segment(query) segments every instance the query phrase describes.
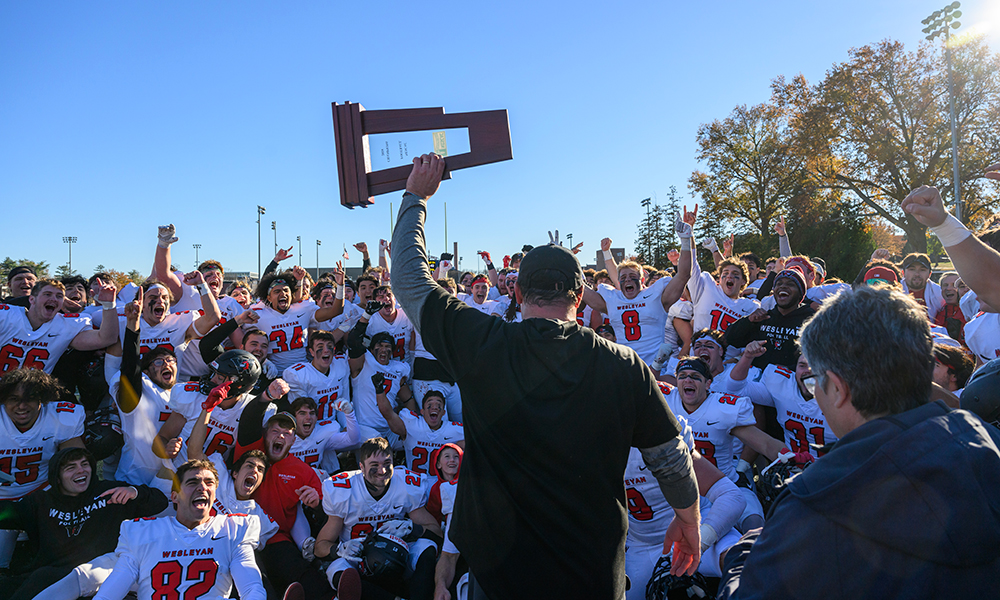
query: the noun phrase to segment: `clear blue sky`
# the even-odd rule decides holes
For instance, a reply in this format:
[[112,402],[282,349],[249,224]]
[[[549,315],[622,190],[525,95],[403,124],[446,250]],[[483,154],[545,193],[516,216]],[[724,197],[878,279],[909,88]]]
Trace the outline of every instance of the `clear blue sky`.
[[[87,276],[98,263],[124,271],[150,269],[158,224],[176,223],[180,242],[174,246],[174,263],[190,269],[200,242],[200,258],[217,258],[230,270],[257,270],[256,204],[266,206],[261,243],[264,265],[274,253],[271,220],[277,220],[278,243],[288,248],[301,235],[305,267],[316,265],[316,239],[322,240],[320,263],[331,266],[347,243],[364,240],[373,248],[389,233],[390,201],[398,208],[398,194],[377,197],[373,208],[350,211],[339,205],[330,102],[351,100],[371,109],[444,106],[448,113],[504,108],[509,111],[514,160],[458,172],[435,197],[427,225],[431,253],[444,251],[443,201],[448,203],[448,243],[458,240],[465,267],[477,267],[476,249],[489,249],[497,259],[526,243],[543,244],[552,228],[583,242],[586,263],[604,235],[631,249],[644,197],[664,198],[671,184],[687,195],[686,180],[695,168],[695,135],[699,124],[726,116],[736,105],[766,101],[773,76],[803,74],[814,83],[851,48],[893,37],[913,48],[922,38],[920,22],[944,1],[845,1],[834,3],[771,2],[647,3],[455,2],[2,2],[0,16],[0,255],[65,264],[68,255],[62,236],[77,236],[72,265]],[[1000,50],[1000,1],[964,1],[963,30],[979,22],[995,52]],[[360,266],[360,256],[351,249],[351,265]]]

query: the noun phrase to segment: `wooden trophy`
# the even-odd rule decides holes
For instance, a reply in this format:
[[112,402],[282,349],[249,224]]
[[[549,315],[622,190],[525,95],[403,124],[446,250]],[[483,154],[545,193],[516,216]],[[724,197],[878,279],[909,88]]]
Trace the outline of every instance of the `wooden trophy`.
[[446,114],[443,107],[387,110],[365,110],[361,104],[347,102],[343,104],[332,103],[332,107],[341,203],[348,208],[365,207],[373,203],[373,196],[405,189],[406,181],[412,168],[412,163],[373,171],[368,135],[467,128],[469,151],[445,157],[444,179],[450,178],[450,171],[512,159],[512,152],[507,110],[499,110]]

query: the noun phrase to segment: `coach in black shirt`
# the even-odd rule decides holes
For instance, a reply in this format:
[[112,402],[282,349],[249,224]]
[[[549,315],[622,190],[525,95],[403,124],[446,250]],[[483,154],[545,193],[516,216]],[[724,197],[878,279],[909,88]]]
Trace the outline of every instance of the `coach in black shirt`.
[[689,451],[649,369],[631,349],[608,342],[575,322],[576,308],[582,295],[583,273],[569,250],[552,245],[535,248],[524,257],[515,291],[522,308],[523,323],[508,323],[469,307],[438,287],[431,278],[423,241],[424,202],[437,190],[445,162],[435,154],[415,158],[392,241],[394,260],[392,279],[394,293],[422,337],[425,347],[458,382],[462,395],[467,448],[449,536],[469,562],[477,600],[482,592],[491,600],[528,597],[571,598],[624,598],[624,537],[627,526],[623,477],[630,446],[638,447],[678,517],[667,532],[674,545],[674,571],[694,572],[700,555],[698,494]]

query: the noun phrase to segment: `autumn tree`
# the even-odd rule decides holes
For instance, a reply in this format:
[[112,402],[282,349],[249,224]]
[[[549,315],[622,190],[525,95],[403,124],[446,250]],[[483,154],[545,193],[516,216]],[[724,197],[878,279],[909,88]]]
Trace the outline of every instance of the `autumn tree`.
[[702,206],[717,218],[733,221],[737,230],[752,230],[762,236],[768,235],[776,217],[784,212],[791,198],[805,193],[808,181],[803,158],[796,150],[794,133],[789,124],[789,108],[767,103],[750,107],[738,105],[726,119],[700,126],[697,135],[698,151],[697,158],[706,163],[707,172],[695,171],[689,179],[690,189],[701,196]]
[[[800,76],[788,81],[780,77],[773,82],[773,103],[791,113],[799,155],[808,158],[805,164],[815,185],[852,194],[877,216],[906,233],[908,250],[926,251],[926,227],[899,210],[900,201],[912,190],[923,185],[937,185],[948,202],[954,202],[951,186],[951,143],[946,76],[941,58],[930,44],[923,44],[914,52],[906,51],[901,43],[889,40],[849,51],[849,60],[834,66],[817,86],[812,87]],[[1000,145],[995,124],[1000,116],[1000,57],[990,53],[980,38],[954,49],[956,107],[959,126],[959,149],[963,200],[969,207],[964,220],[981,218],[998,199],[984,192],[980,183],[984,168],[1000,154]]]
[[9,257],[6,257],[0,264],[0,279],[5,282],[7,281],[7,276],[10,270],[18,266],[26,266],[31,267],[39,278],[45,278],[49,277],[49,264],[43,260],[37,262],[22,258],[18,260],[14,260]]

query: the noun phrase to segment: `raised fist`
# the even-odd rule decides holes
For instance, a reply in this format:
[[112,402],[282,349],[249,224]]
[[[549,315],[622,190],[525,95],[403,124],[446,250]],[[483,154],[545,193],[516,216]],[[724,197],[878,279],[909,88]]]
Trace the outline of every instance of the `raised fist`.
[[164,248],[168,248],[172,243],[177,242],[179,238],[175,237],[175,228],[173,224],[168,224],[170,225],[158,227],[158,246]]
[[384,393],[385,389],[385,380],[384,376],[381,372],[377,372],[370,378],[373,384],[377,395]]

